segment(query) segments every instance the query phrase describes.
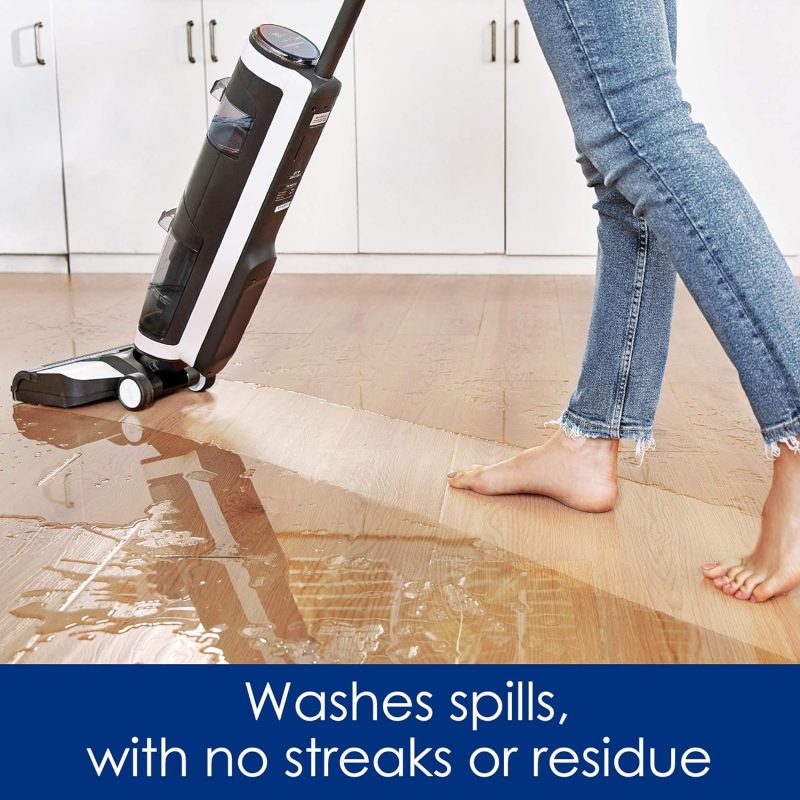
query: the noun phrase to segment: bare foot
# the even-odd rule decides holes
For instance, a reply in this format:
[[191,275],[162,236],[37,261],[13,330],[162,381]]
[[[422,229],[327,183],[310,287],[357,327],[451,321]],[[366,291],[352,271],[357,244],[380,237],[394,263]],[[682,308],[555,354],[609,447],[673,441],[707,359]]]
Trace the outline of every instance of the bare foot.
[[761,534],[754,552],[745,558],[732,558],[722,562],[711,562],[703,565],[704,574],[722,591],[738,599],[763,602],[777,595],[785,594],[800,584],[800,455],[781,445],[781,456],[775,460],[772,485],[762,513]]
[[448,481],[453,488],[466,489],[485,495],[520,494],[524,493],[548,496],[578,510],[597,513],[611,510],[617,501],[617,460],[619,440],[594,438],[570,438],[560,430],[543,445],[526,450],[511,458],[491,466],[473,465],[472,469],[448,473]]

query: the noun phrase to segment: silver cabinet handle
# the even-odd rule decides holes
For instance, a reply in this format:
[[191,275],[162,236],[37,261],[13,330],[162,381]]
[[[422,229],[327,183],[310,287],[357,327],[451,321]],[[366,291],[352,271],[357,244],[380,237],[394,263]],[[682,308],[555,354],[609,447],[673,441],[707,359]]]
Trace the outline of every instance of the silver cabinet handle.
[[186,24],[187,53],[189,63],[193,64],[196,63],[196,59],[193,53],[193,28],[195,24],[193,20],[189,20]]
[[37,63],[40,65],[45,65],[45,60],[42,56],[40,33],[44,26],[42,22],[40,21],[35,23],[34,28],[35,55]]
[[514,63],[520,63],[520,21],[515,19],[514,24]]
[[219,61],[216,51],[216,32],[217,22],[215,18],[209,21],[209,31],[210,53],[211,61],[215,63]]
[[497,61],[497,21],[492,19],[491,26],[491,60],[493,63]]

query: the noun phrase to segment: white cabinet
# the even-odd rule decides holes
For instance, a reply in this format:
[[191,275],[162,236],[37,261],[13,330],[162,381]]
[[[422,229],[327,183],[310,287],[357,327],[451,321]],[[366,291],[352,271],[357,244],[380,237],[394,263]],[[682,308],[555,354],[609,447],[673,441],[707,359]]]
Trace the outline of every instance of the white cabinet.
[[[277,247],[279,253],[294,252],[353,253],[358,251],[355,112],[353,50],[352,44],[346,51],[337,71],[343,89],[279,235]],[[336,0],[204,0],[204,31],[206,39],[208,89],[216,78],[229,76],[246,44],[250,31],[259,24],[269,22],[283,25],[300,31],[322,49],[340,5]],[[213,115],[217,102],[209,96],[209,115]]]
[[429,253],[502,253],[504,248],[504,52],[505,0],[369,0],[355,33],[360,243],[364,252]]
[[[796,113],[800,57],[797,38],[800,27],[800,9],[796,0],[773,0],[763,5],[750,0],[679,0],[678,78],[697,119],[706,125],[713,143],[717,144],[753,195],[784,253],[800,254],[800,227],[797,223],[797,187],[800,182],[800,114]],[[539,48],[523,0],[507,0],[507,253],[512,254],[595,254],[596,214],[590,209],[595,195],[587,189],[575,156],[572,132],[555,84]],[[515,21],[519,21],[519,64],[514,61]]]
[[508,0],[507,35],[507,253],[517,255],[593,255],[597,250],[596,233],[597,218],[592,206],[596,199],[593,191],[587,187],[581,168],[575,161],[577,154],[570,124],[554,80],[538,44],[523,0]]
[[4,120],[0,132],[0,254],[66,254],[66,238],[56,76],[49,0],[0,0],[0,16],[3,26],[3,35],[0,39],[0,95],[2,99]]
[[[594,199],[577,163],[572,133],[558,91],[537,43],[523,0],[369,0],[337,73],[344,89],[278,239],[278,252],[594,255],[596,251]],[[0,134],[0,254],[63,254],[68,247],[75,254],[154,254],[160,250],[164,232],[155,224],[161,211],[176,205],[189,178],[216,102],[207,95],[213,80],[230,74],[252,28],[265,21],[294,27],[323,46],[341,0],[0,0],[4,35],[0,39],[0,81],[6,118]],[[749,188],[785,253],[800,254],[796,188],[800,181],[800,114],[796,113],[800,55],[796,42],[800,13],[797,0],[680,0],[679,80],[699,119]]]
[[733,167],[753,196],[784,253],[800,255],[800,235],[798,189],[800,181],[800,98],[797,93],[800,82],[800,4],[795,0],[770,0],[766,3],[742,0],[679,0],[678,77],[685,95],[693,107],[695,118],[706,125],[710,137]]
[[[206,127],[205,84],[201,1],[195,0],[54,0],[68,223],[72,253],[158,253],[165,233],[156,225],[161,210],[176,206],[193,166]],[[194,51],[194,63],[190,62],[190,41]]]

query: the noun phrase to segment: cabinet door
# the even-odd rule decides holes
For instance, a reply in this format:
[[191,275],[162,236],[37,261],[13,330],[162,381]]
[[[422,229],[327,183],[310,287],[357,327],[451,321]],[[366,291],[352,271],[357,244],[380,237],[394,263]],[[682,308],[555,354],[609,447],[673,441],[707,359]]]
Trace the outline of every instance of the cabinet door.
[[587,186],[580,167],[575,161],[577,154],[570,124],[555,83],[537,41],[523,0],[508,0],[507,39],[507,253],[521,255],[591,255],[596,253],[596,213],[591,209],[596,196]]
[[[278,252],[297,252],[352,253],[358,250],[357,223],[356,151],[353,51],[352,44],[346,51],[337,71],[343,89],[280,232],[277,244]],[[270,22],[293,28],[309,38],[322,48],[341,4],[328,0],[204,0],[204,16],[209,90],[215,79],[230,75],[247,42],[250,31],[261,23]],[[213,115],[217,102],[209,96],[209,115]],[[212,31],[214,44],[211,49]]]
[[504,48],[505,0],[372,0],[367,3],[356,33],[356,75],[360,241],[362,251],[409,253],[498,253],[504,250]]
[[800,4],[795,0],[771,0],[767,4],[745,0],[679,0],[678,78],[687,100],[692,104],[695,119],[707,126],[709,136],[736,171],[758,204],[784,253],[800,254],[800,204],[797,187],[800,183],[800,47]]
[[[205,129],[205,82],[200,0],[54,0],[68,221],[71,251],[81,253],[158,253],[165,233],[156,225],[160,212],[178,204],[200,147]],[[194,64],[189,61],[189,32],[194,50]]]
[[[55,63],[52,41],[52,25],[49,0],[28,0],[24,4],[14,0],[0,0],[0,16],[3,34],[0,38],[0,89],[5,117],[0,130],[0,187],[0,254],[66,254],[66,241]],[[36,36],[40,40],[39,55],[44,64],[37,61]]]

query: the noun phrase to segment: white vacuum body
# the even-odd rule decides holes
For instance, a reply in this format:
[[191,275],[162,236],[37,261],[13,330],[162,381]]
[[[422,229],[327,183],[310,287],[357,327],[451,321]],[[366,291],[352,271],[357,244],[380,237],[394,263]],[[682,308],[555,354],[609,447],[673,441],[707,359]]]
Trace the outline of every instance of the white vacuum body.
[[159,397],[181,389],[207,390],[235,352],[276,262],[275,241],[340,92],[342,84],[332,76],[364,5],[364,0],[345,1],[322,54],[304,35],[279,25],[267,24],[254,29],[231,78],[216,81],[212,93],[220,102],[178,208],[162,213],[159,222],[168,234],[149,287],[133,344],[18,372],[13,381],[12,394],[17,401],[68,408],[115,397],[133,411],[147,407]]

